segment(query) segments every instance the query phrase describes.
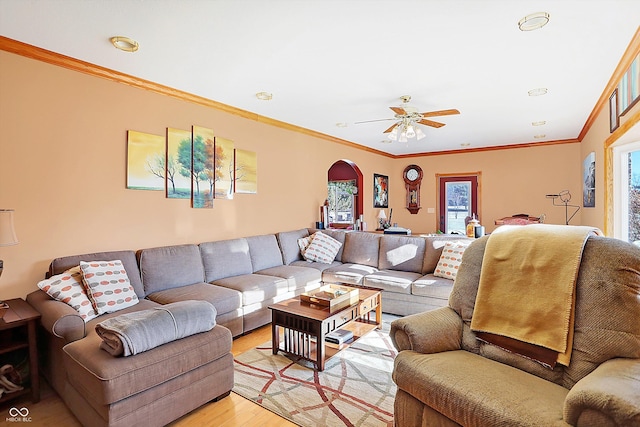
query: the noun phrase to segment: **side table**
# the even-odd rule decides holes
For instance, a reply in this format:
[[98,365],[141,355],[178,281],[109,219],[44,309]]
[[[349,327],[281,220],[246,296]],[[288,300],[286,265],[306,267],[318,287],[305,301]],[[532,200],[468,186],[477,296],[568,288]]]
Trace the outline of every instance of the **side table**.
[[31,392],[33,404],[40,400],[40,392],[38,368],[38,361],[36,337],[36,322],[40,318],[40,314],[24,300],[19,298],[15,299],[5,300],[9,307],[0,321],[0,356],[4,354],[9,354],[13,352],[28,347],[30,374],[30,387],[13,393],[5,394],[0,397],[0,403]]

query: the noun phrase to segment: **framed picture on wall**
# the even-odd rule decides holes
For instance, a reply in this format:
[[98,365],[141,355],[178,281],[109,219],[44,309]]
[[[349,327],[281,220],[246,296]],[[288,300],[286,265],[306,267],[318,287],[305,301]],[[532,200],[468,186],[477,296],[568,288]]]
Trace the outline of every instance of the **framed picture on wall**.
[[373,198],[373,204],[374,208],[388,208],[388,176],[378,174],[374,174],[373,183],[374,183],[373,187],[374,191]]
[[616,130],[619,126],[618,95],[618,89],[616,88],[613,92],[609,99],[610,124],[610,131],[611,133]]
[[595,152],[590,152],[586,157],[583,163],[583,207],[595,207],[595,170],[596,166],[595,161]]

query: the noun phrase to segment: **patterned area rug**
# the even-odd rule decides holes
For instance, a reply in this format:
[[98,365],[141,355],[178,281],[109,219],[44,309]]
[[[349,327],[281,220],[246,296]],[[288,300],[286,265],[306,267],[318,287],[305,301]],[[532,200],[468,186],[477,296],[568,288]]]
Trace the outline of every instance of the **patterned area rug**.
[[303,427],[346,426],[393,426],[393,405],[396,389],[391,377],[396,352],[388,335],[388,323],[386,322],[382,331],[375,330],[365,335],[348,348],[344,349],[327,361],[324,372],[318,372],[310,368],[311,364],[305,361],[296,362],[281,353],[273,356],[270,341],[235,358],[235,381],[234,392]]

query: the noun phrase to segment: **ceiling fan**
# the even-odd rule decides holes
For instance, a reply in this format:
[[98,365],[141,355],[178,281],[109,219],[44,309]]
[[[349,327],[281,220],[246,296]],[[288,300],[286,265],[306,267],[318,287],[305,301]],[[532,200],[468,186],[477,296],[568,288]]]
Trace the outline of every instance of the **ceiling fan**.
[[399,98],[402,102],[402,106],[396,107],[389,107],[395,114],[393,118],[373,120],[357,122],[355,124],[367,123],[380,121],[393,120],[397,121],[382,133],[388,134],[390,140],[398,140],[405,143],[408,139],[416,137],[418,141],[426,136],[417,125],[418,124],[439,128],[446,124],[427,119],[426,117],[430,117],[459,114],[461,113],[456,109],[452,109],[442,110],[420,113],[417,109],[409,104],[412,96],[406,95]]

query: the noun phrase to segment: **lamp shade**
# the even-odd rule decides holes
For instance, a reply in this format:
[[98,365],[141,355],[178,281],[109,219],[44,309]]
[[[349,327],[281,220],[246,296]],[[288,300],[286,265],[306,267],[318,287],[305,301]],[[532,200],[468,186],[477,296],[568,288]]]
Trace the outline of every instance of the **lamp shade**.
[[380,210],[378,215],[377,218],[380,219],[387,219],[386,214],[384,210]]
[[15,232],[14,227],[13,216],[14,210],[10,209],[0,209],[0,246],[7,246],[14,245],[19,243]]

